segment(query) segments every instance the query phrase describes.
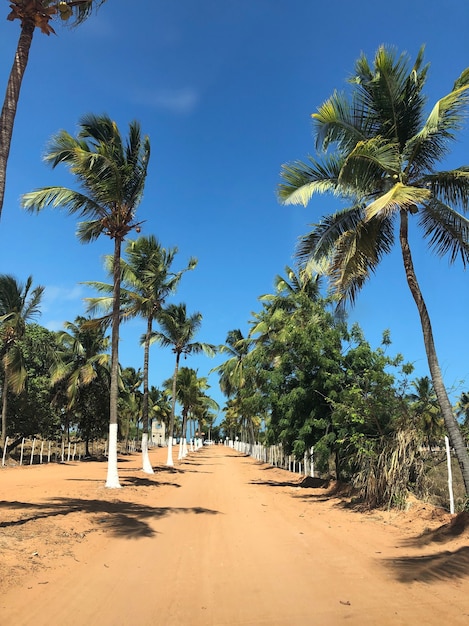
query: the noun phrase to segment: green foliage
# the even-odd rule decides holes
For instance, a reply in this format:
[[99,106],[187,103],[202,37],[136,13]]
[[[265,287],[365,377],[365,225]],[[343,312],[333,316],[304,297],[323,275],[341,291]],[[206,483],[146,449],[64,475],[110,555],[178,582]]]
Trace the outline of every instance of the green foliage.
[[47,438],[55,437],[61,433],[61,413],[52,404],[53,395],[50,385],[50,371],[55,359],[55,352],[58,347],[56,334],[36,324],[28,324],[25,328],[25,334],[17,344],[22,353],[27,374],[24,390],[18,395],[12,395],[9,401],[8,428],[9,437],[27,437],[37,435]]

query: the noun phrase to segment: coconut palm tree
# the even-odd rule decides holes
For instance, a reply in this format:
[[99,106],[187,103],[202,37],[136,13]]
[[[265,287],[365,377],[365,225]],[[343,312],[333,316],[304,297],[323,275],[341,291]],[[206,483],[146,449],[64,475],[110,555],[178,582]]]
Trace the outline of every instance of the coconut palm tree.
[[21,29],[13,64],[8,80],[6,92],[0,118],[0,215],[1,215],[4,199],[7,165],[16,113],[22,82],[27,65],[35,28],[39,28],[43,34],[49,35],[55,32],[51,24],[51,20],[58,20],[72,26],[79,25],[88,17],[94,5],[96,8],[106,0],[75,0],[71,1],[43,0],[10,0],[10,14],[6,17],[8,21],[20,20]]
[[78,136],[74,137],[62,129],[50,142],[45,159],[54,168],[61,162],[68,167],[81,187],[81,192],[62,187],[47,187],[25,194],[22,199],[22,206],[31,212],[38,212],[48,206],[65,209],[72,214],[78,214],[86,220],[78,223],[77,235],[81,243],[91,242],[104,234],[114,241],[113,266],[113,298],[111,332],[111,378],[108,470],[106,488],[120,488],[117,466],[117,433],[118,423],[117,410],[119,363],[118,359],[121,273],[121,246],[126,236],[131,230],[140,228],[135,215],[143,193],[150,153],[150,143],[148,137],[142,137],[138,122],[134,121],[129,124],[129,136],[125,144],[115,122],[106,115],[98,116],[89,114],[80,119]]
[[18,345],[19,340],[24,336],[27,323],[40,314],[40,304],[44,290],[43,286],[32,287],[33,279],[30,275],[24,285],[20,283],[11,275],[0,275],[0,355],[4,374],[2,392],[1,443],[2,450],[4,450],[7,433],[7,417],[8,395],[10,391],[17,394],[23,390],[26,377],[26,370],[21,351]]
[[[138,316],[145,319],[147,327],[142,339],[144,350],[142,419],[143,423],[142,440],[142,470],[147,473],[153,473],[148,452],[149,404],[148,396],[149,392],[148,382],[149,378],[149,356],[150,340],[153,329],[153,323],[162,309],[168,295],[175,292],[184,272],[194,269],[198,263],[194,257],[190,259],[186,268],[178,272],[171,272],[171,266],[178,251],[176,247],[165,249],[154,236],[150,236],[128,241],[125,252],[126,258],[122,260],[121,314],[123,319],[129,319]],[[91,312],[97,308],[112,309],[112,297],[107,297],[87,298]],[[87,282],[102,293],[112,293],[112,285],[100,282]],[[111,271],[114,262],[110,254],[105,261],[107,269]]]
[[171,304],[160,313],[158,320],[161,331],[153,331],[151,340],[159,342],[164,347],[170,347],[175,355],[175,367],[172,382],[172,407],[169,431],[167,465],[173,467],[172,444],[177,394],[176,386],[181,355],[197,354],[202,352],[209,356],[214,356],[216,352],[216,347],[208,343],[194,342],[193,338],[199,329],[202,321],[202,314],[197,312],[187,317],[186,305],[182,303],[178,305]]
[[425,109],[426,100],[423,93],[429,65],[423,65],[423,47],[411,68],[408,57],[383,46],[377,50],[372,66],[363,54],[356,63],[351,96],[335,92],[312,116],[315,124],[317,149],[322,151],[323,159],[309,158],[308,164],[299,161],[283,166],[279,197],[282,202],[307,205],[314,193],[331,193],[343,199],[348,206],[324,218],[300,239],[297,256],[303,267],[310,261],[328,260],[332,290],[342,302],[353,302],[358,292],[377,267],[382,258],[391,251],[397,233],[408,286],[418,309],[431,378],[448,433],[462,471],[466,492],[469,493],[469,457],[444,384],[437,356],[430,318],[415,272],[408,235],[409,219],[415,218],[431,249],[439,256],[447,255],[452,263],[459,257],[465,265],[469,260],[469,221],[464,215],[469,206],[469,167],[465,165],[448,171],[436,171],[436,165],[447,153],[466,115],[469,98],[469,68],[455,82],[451,91],[437,102],[428,115]]
[[[56,386],[64,380],[67,402],[65,408],[68,415],[73,409],[77,409],[81,416],[81,430],[84,436],[86,449],[85,454],[89,456],[89,442],[92,430],[92,421],[89,416],[87,396],[93,391],[95,391],[95,395],[103,395],[102,389],[109,386],[109,378],[110,356],[108,352],[109,340],[102,327],[96,327],[89,324],[89,319],[79,315],[74,322],[64,322],[65,329],[56,334],[61,349],[57,354],[57,359],[51,373],[51,385]],[[97,392],[91,388],[96,381]]]
[[[220,406],[204,392],[210,388],[207,377],[198,377],[196,370],[186,367],[181,367],[178,372],[176,390],[176,394],[177,402],[182,406],[182,432],[180,441],[179,458],[180,459],[187,455],[187,430],[188,420],[197,418],[200,422],[210,408],[218,410]],[[172,380],[170,379],[163,383],[164,387],[168,388],[172,386]]]

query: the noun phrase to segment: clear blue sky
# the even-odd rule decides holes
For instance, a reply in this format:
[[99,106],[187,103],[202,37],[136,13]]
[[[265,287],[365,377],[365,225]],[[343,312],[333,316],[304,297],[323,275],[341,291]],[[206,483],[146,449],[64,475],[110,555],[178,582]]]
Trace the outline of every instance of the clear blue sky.
[[[199,259],[197,270],[186,275],[174,302],[185,301],[189,312],[201,311],[204,323],[197,339],[216,344],[223,343],[229,329],[240,328],[246,334],[251,313],[260,309],[259,295],[272,292],[274,277],[291,264],[297,238],[322,215],[336,209],[333,199],[315,198],[308,207],[283,207],[275,199],[281,165],[314,152],[310,114],[337,88],[342,89],[361,51],[372,57],[379,44],[391,44],[415,57],[420,45],[426,44],[426,58],[431,64],[427,92],[430,103],[447,93],[469,61],[469,5],[463,1],[410,0],[319,3],[307,0],[182,0],[175,2],[158,0],[109,0],[83,25],[72,32],[57,25],[57,36],[46,37],[36,30],[20,100],[8,170],[6,201],[0,225],[0,270],[24,281],[29,274],[47,289],[40,324],[55,330],[85,311],[82,298],[89,294],[80,282],[104,279],[102,257],[113,250],[108,238],[84,246],[75,240],[75,219],[53,210],[34,217],[19,209],[20,194],[48,184],[74,185],[65,169],[50,170],[40,161],[48,138],[61,128],[73,132],[82,113],[109,113],[126,135],[128,122],[136,118],[150,138],[152,154],[144,198],[138,213],[145,222],[142,234],[155,234],[165,246],[179,247],[179,267],[192,255]],[[469,372],[467,320],[469,304],[468,277],[462,268],[434,258],[416,238],[414,248],[416,268],[433,322],[437,347],[447,387],[457,386],[456,393],[469,388]],[[359,322],[372,346],[378,347],[383,329],[391,329],[391,354],[400,352],[416,365],[416,376],[428,373],[418,317],[407,288],[399,254],[391,255],[361,293],[348,319]],[[145,325],[135,320],[122,328],[120,359],[124,366],[142,367],[143,354],[138,342]],[[5,88],[19,33],[19,23],[0,21],[0,88]],[[173,373],[173,354],[154,346],[151,355],[151,384],[158,385]],[[444,168],[469,163],[469,132],[465,130]],[[206,375],[222,358],[191,357],[182,363]],[[223,403],[216,374],[210,378],[214,398]],[[3,15],[8,14],[8,2],[3,3]]]

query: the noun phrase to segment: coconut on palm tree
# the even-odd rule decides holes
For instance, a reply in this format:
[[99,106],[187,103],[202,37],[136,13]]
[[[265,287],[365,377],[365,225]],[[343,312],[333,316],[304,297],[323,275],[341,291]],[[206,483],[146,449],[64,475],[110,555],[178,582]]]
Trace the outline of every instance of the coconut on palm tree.
[[164,347],[170,347],[175,355],[175,367],[172,382],[172,404],[171,417],[168,436],[168,449],[167,466],[173,466],[172,445],[174,430],[175,411],[177,396],[177,382],[180,358],[184,355],[203,353],[209,356],[215,356],[216,347],[207,343],[192,341],[201,325],[202,315],[198,312],[188,316],[185,303],[178,304],[170,304],[159,315],[158,320],[161,330],[152,332],[152,341],[157,341]]
[[407,55],[397,55],[393,49],[382,46],[377,51],[371,66],[364,54],[359,58],[350,81],[352,88],[351,96],[335,92],[312,116],[315,124],[316,146],[323,156],[317,159],[310,157],[307,163],[297,161],[283,166],[279,195],[281,202],[307,205],[314,193],[331,193],[343,200],[347,206],[317,223],[310,232],[300,239],[297,255],[302,265],[327,259],[332,289],[342,302],[352,301],[398,238],[408,286],[418,309],[431,378],[445,424],[462,471],[466,492],[469,493],[469,456],[448,397],[437,356],[430,317],[415,272],[408,235],[409,219],[415,220],[432,250],[439,256],[447,255],[452,263],[459,258],[465,266],[469,260],[469,221],[464,215],[469,207],[469,165],[443,171],[437,171],[438,162],[446,156],[466,115],[469,98],[469,67],[457,79],[449,93],[440,99],[428,114],[423,90],[429,67],[424,65],[423,47],[411,67]]
[[[153,323],[162,309],[167,297],[175,292],[184,272],[194,269],[198,263],[194,257],[190,259],[186,268],[177,272],[171,271],[171,266],[178,251],[176,247],[165,249],[154,236],[150,236],[128,241],[125,252],[126,258],[121,260],[122,274],[121,303],[121,315],[124,320],[140,316],[146,321],[146,331],[142,338],[144,349],[142,424],[142,470],[147,473],[154,473],[148,454],[149,402],[149,356],[150,340],[153,329]],[[112,297],[87,298],[91,312],[98,307],[105,310],[112,308]],[[87,282],[102,293],[112,293],[112,285],[100,282]],[[107,269],[112,270],[113,260],[111,255],[106,258]]]
[[134,121],[129,124],[129,137],[124,141],[115,122],[106,115],[98,116],[89,114],[80,119],[78,135],[74,137],[63,130],[53,137],[44,158],[53,168],[61,163],[67,166],[81,188],[79,191],[57,186],[44,188],[25,194],[22,198],[22,206],[31,212],[38,212],[49,206],[68,210],[69,214],[78,215],[85,220],[78,223],[77,234],[80,242],[89,243],[104,234],[114,241],[113,266],[113,297],[111,330],[111,379],[108,471],[106,485],[110,488],[120,488],[117,466],[117,435],[118,421],[117,410],[119,363],[118,358],[120,311],[121,269],[121,245],[128,233],[140,225],[136,220],[136,211],[142,197],[150,154],[150,143],[148,137],[142,137],[139,123]]
[[24,387],[27,374],[22,353],[17,342],[25,335],[27,323],[40,314],[40,304],[44,290],[43,286],[33,287],[33,280],[30,275],[24,285],[20,283],[11,275],[0,275],[0,354],[3,371],[2,402],[1,433],[0,445],[4,451],[7,433],[7,416],[8,396],[9,392],[16,394],[20,393]]
[[10,12],[6,19],[10,21],[20,20],[21,29],[13,64],[9,76],[3,105],[0,117],[0,216],[3,206],[5,189],[7,164],[9,155],[14,124],[23,78],[27,65],[35,28],[39,28],[46,36],[55,33],[50,21],[57,20],[68,25],[75,26],[83,22],[91,13],[93,6],[97,7],[105,2],[105,0],[10,0]]

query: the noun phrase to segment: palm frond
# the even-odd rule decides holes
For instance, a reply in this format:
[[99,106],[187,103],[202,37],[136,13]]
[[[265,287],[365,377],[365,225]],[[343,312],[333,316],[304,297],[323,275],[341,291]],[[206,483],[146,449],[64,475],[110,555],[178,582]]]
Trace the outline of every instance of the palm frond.
[[303,267],[312,260],[319,263],[324,263],[324,259],[328,259],[332,253],[338,240],[342,235],[350,230],[354,230],[363,218],[363,208],[360,206],[353,206],[323,218],[320,223],[313,225],[313,229],[305,235],[299,238],[296,249],[295,256],[301,266]]
[[364,141],[360,141],[347,155],[340,172],[339,181],[342,185],[355,188],[357,194],[364,195],[376,193],[376,189],[385,184],[384,179],[400,171],[400,160],[399,147],[395,142],[384,141],[380,136]]
[[339,177],[343,160],[336,156],[328,156],[321,162],[315,160],[309,156],[309,163],[298,161],[288,164],[282,165],[281,177],[285,182],[278,185],[278,197],[283,204],[301,204],[306,207],[314,193],[322,193],[331,192],[337,195],[344,193],[339,184]]
[[47,207],[57,208],[62,207],[67,208],[69,214],[77,214],[81,216],[104,216],[105,212],[102,207],[83,194],[67,188],[54,186],[56,187],[47,187],[24,194],[21,199],[21,206],[30,212],[38,212]]
[[389,191],[369,204],[365,210],[365,221],[369,221],[379,215],[383,217],[387,217],[401,209],[408,210],[429,200],[431,193],[428,189],[403,185],[398,181]]
[[424,237],[428,239],[430,248],[440,257],[448,255],[450,263],[454,263],[458,257],[462,260],[464,267],[469,263],[469,220],[447,205],[434,198],[425,205],[419,213],[419,225],[424,229]]
[[457,169],[448,171],[441,171],[423,176],[420,183],[431,191],[432,195],[444,203],[450,204],[454,207],[459,206],[465,211],[469,209],[469,166],[463,166]]

